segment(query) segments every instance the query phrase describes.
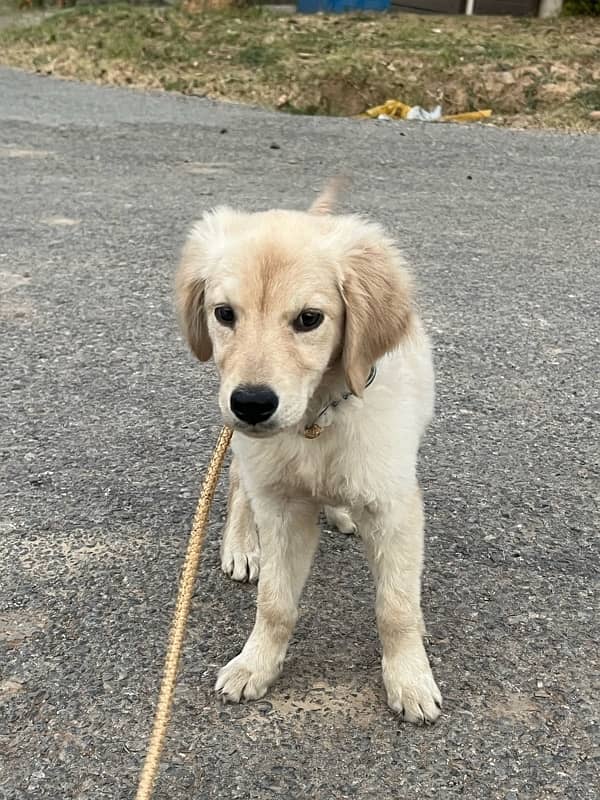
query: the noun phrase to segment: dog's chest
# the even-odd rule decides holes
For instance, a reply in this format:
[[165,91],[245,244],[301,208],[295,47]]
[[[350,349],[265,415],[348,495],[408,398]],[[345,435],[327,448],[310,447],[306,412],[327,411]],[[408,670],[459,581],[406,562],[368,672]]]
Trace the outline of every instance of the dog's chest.
[[251,443],[246,440],[241,447],[236,448],[247,480],[259,491],[273,493],[299,499],[312,498],[322,504],[355,506],[366,504],[372,500],[373,493],[365,458],[359,459],[340,437],[331,429],[325,429],[318,440],[311,440],[301,437]]
[[318,498],[320,502],[334,505],[354,502],[355,491],[349,491],[348,483],[352,476],[342,467],[343,456],[336,458],[325,455],[317,450],[313,442],[313,447],[309,447],[303,456],[293,457],[282,469],[281,481],[286,487],[290,493],[299,497],[311,497]]

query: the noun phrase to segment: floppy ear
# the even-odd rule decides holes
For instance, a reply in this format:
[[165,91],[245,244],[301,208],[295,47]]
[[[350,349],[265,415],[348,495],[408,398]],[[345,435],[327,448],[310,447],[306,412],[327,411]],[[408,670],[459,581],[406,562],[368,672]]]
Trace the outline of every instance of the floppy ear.
[[370,236],[355,246],[347,255],[343,270],[341,289],[346,313],[342,359],[347,385],[355,395],[361,397],[371,368],[378,359],[398,346],[410,328],[412,311],[410,278],[400,255],[392,243],[381,236]]
[[193,239],[194,232],[184,246],[179,267],[177,271],[175,286],[180,325],[192,351],[200,361],[208,361],[212,354],[212,345],[208,332],[204,303],[205,281],[202,272],[202,267],[205,257],[201,244]]

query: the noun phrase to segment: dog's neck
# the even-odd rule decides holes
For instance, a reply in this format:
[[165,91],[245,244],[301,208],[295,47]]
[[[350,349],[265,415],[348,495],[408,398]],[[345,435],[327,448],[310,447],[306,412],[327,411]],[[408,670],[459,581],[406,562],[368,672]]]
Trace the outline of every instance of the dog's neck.
[[[307,433],[307,429],[327,427],[333,422],[333,413],[341,402],[351,397],[352,393],[347,385],[342,365],[338,363],[326,372],[320,385],[308,405],[301,429],[308,438],[315,438]],[[371,384],[376,375],[376,367],[373,366],[366,381],[365,388]]]
[[349,391],[345,378],[344,371],[340,362],[338,362],[328,369],[325,373],[322,380],[307,406],[306,421],[309,422],[329,403],[335,400]]

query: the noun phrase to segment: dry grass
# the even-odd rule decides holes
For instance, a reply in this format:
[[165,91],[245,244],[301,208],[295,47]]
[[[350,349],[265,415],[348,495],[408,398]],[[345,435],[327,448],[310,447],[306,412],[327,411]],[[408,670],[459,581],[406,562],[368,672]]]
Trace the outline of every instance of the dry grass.
[[600,130],[600,125],[589,120],[589,112],[600,107],[600,21],[596,19],[563,19],[548,21],[533,19],[441,17],[405,15],[276,16],[256,9],[208,11],[198,7],[206,0],[189,0],[186,6],[166,8],[119,6],[68,10],[27,29],[21,27],[0,32],[1,59],[4,63],[53,74],[90,81],[165,89],[251,103],[292,112],[352,115],[392,97],[427,107],[441,102],[447,114],[484,107],[493,108],[495,121],[507,125],[553,127],[580,130]]

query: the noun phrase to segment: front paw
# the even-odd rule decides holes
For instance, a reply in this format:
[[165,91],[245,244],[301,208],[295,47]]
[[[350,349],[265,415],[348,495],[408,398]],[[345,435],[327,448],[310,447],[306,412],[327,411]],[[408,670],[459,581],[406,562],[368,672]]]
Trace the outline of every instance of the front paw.
[[222,550],[221,559],[221,570],[235,581],[254,583],[258,581],[260,566],[260,551],[258,548],[246,551],[238,549],[238,550],[230,548],[228,544],[225,544]]
[[260,567],[260,549],[258,533],[253,520],[229,518],[224,532],[221,550],[221,570],[235,581],[256,583],[258,579]]
[[442,698],[433,676],[423,645],[422,644],[411,652],[409,651],[390,659],[383,658],[383,677],[389,706],[400,715],[406,721],[417,724],[432,723],[438,718],[441,712]]
[[255,700],[264,696],[270,686],[279,675],[280,667],[275,667],[271,669],[259,669],[253,661],[241,653],[220,670],[214,689],[224,702],[236,703],[246,700]]

